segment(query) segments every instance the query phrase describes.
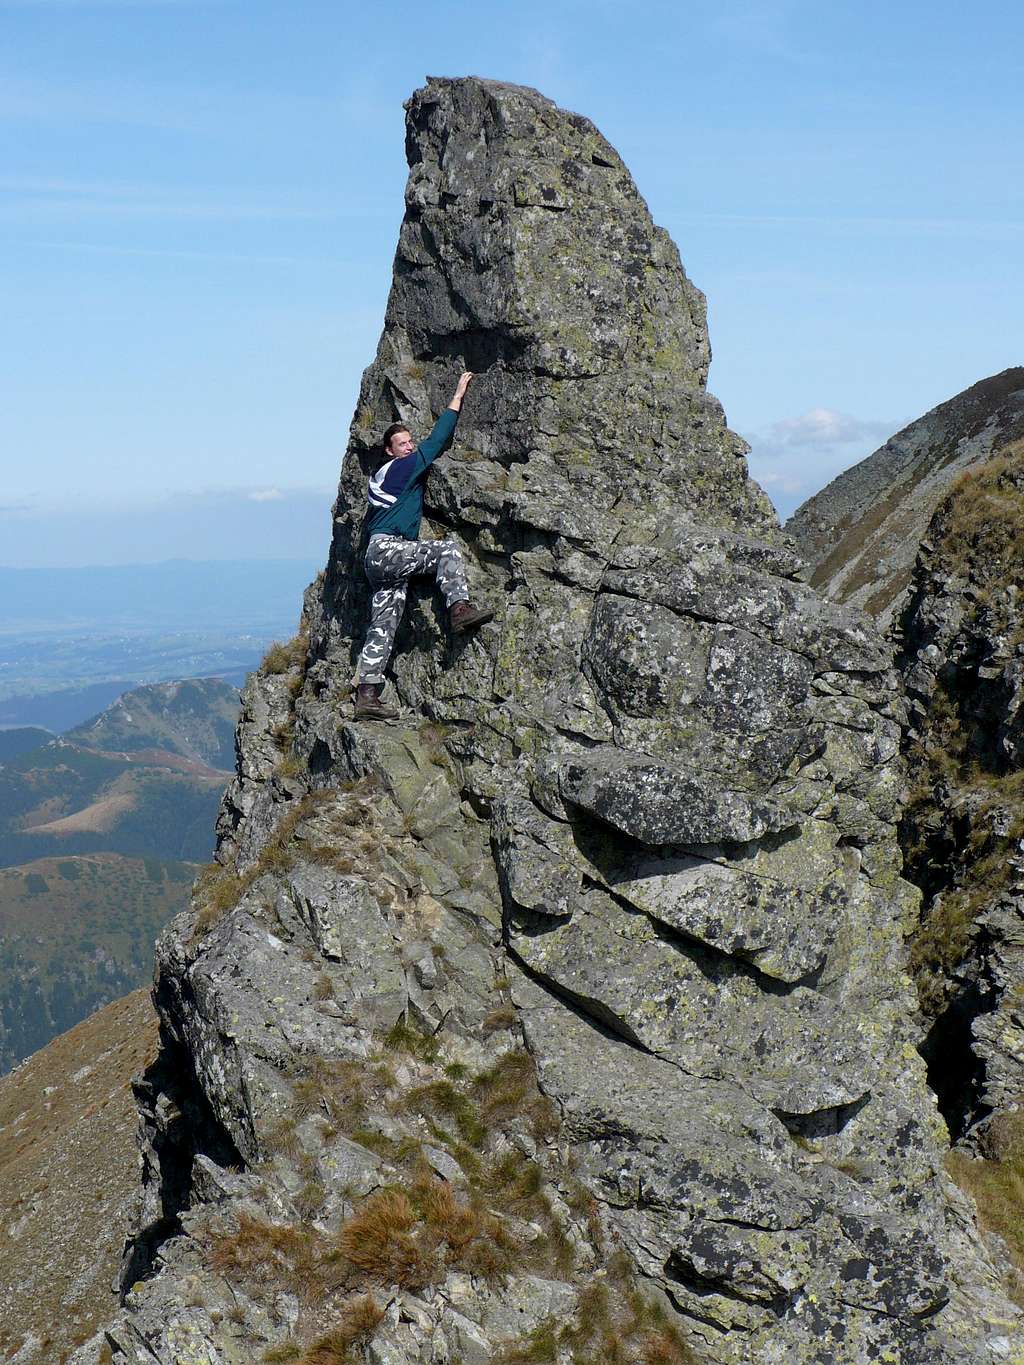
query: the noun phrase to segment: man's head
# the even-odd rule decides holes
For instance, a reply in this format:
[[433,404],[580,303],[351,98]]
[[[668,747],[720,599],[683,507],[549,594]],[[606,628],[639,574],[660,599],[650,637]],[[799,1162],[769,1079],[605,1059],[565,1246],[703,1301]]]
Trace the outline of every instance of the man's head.
[[415,448],[415,443],[408,427],[400,423],[395,423],[388,427],[384,434],[383,441],[383,447],[385,454],[392,458],[399,458],[410,455]]

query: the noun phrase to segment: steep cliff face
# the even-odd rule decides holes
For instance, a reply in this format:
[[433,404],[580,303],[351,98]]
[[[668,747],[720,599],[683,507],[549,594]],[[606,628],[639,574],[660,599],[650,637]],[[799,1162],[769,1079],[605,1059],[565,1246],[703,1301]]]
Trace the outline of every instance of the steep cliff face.
[[[946,1138],[917,1051],[902,945],[917,899],[897,871],[899,701],[890,652],[867,620],[806,587],[706,383],[704,305],[615,153],[588,122],[523,89],[479,80],[431,80],[408,104],[409,185],[384,333],[364,382],[341,479],[329,565],[306,598],[302,633],[283,673],[253,675],[243,698],[238,772],[220,815],[219,873],[207,876],[157,951],[163,1054],[143,1084],[144,1214],[125,1267],[126,1310],[109,1335],[118,1360],[462,1361],[987,1362],[1021,1356],[1019,1321],[941,1164]],[[498,607],[493,624],[450,643],[428,588],[414,594],[392,666],[400,722],[352,724],[347,689],[366,616],[358,559],[365,478],[383,427],[399,418],[423,433],[464,365],[478,371],[454,449],[433,468],[427,488],[428,531],[456,537],[468,552],[475,591]]]
[[1024,713],[1024,614],[1019,600],[1024,556],[1024,441],[960,480],[939,507],[920,551],[908,606],[901,623],[901,665],[909,701],[908,738],[912,794],[903,825],[909,871],[925,892],[921,927],[915,935],[912,958],[925,1009],[933,1022],[929,1048],[934,1081],[954,1132],[976,1145],[993,1123],[1018,1110],[1022,1094],[1021,1061],[1024,1049],[1018,1005],[1024,985],[1021,839],[1024,835]]
[[910,581],[918,546],[936,509],[952,485],[965,470],[989,459],[1003,446],[1024,436],[1024,368],[1014,367],[978,382],[901,430],[869,457],[845,472],[801,506],[785,526],[813,570],[811,582],[830,598],[865,608],[884,626],[889,625]]

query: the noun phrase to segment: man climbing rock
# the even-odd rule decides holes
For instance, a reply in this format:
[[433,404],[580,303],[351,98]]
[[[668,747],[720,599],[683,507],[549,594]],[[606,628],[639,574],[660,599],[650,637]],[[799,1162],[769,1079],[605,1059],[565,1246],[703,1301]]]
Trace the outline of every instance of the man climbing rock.
[[408,427],[398,422],[384,432],[383,447],[387,460],[369,480],[366,528],[369,539],[363,566],[373,590],[370,624],[357,666],[355,718],[394,719],[398,712],[380,702],[385,671],[405,604],[409,577],[433,573],[445,598],[451,630],[457,635],[492,618],[493,611],[471,605],[463,556],[454,540],[417,541],[423,511],[423,489],[429,467],[451,440],[473,373],[462,372],[452,399],[426,439],[416,447]]

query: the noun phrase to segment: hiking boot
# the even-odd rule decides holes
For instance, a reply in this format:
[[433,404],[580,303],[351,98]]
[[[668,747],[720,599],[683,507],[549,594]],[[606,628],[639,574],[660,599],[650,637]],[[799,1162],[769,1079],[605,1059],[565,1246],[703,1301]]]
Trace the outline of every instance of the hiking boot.
[[354,710],[354,718],[386,720],[396,719],[399,715],[397,710],[382,703],[380,697],[384,687],[383,683],[375,684],[361,683],[357,685]]
[[458,634],[492,619],[494,615],[493,609],[482,608],[473,606],[469,601],[455,603],[450,610],[450,624],[453,634]]

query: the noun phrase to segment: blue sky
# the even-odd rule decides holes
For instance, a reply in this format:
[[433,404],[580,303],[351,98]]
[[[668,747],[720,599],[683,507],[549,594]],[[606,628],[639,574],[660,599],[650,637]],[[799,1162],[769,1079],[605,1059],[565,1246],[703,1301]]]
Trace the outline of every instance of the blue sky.
[[675,237],[689,274],[708,296],[714,362],[710,385],[753,448],[750,467],[785,512],[900,426],[981,377],[1024,361],[1024,10],[1016,4],[759,2],[561,0],[489,5],[243,0],[0,0],[0,564],[112,562],[171,554],[238,557],[240,544],[278,558],[327,548],[330,503],[362,368],[372,359],[385,305],[405,175],[402,100],[429,75],[475,74],[526,83],[592,118],[623,155],[655,216]]

